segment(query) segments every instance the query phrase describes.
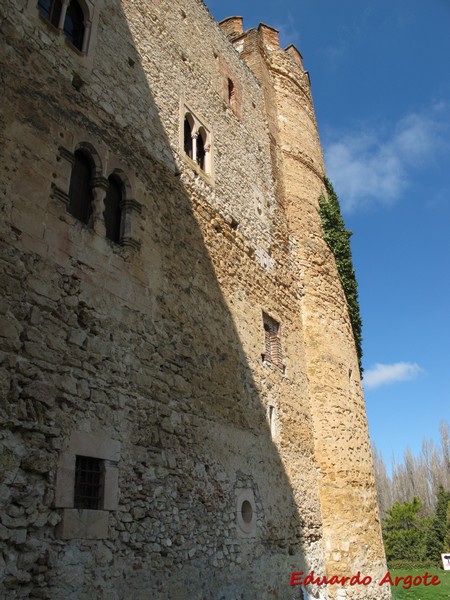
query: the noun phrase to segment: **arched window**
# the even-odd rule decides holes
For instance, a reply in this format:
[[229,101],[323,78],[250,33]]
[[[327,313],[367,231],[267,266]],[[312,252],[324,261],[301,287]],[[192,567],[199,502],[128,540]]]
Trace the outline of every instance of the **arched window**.
[[184,150],[188,157],[193,159],[193,142],[192,137],[193,123],[192,119],[189,114],[186,114],[184,122]]
[[85,29],[84,22],[84,14],[77,0],[71,0],[71,1],[67,9],[63,31],[68,41],[81,51],[83,47],[83,42]]
[[106,233],[106,237],[116,243],[120,243],[121,239],[121,225],[122,215],[123,187],[121,181],[115,176],[113,175],[108,178],[109,185],[105,200],[105,209],[103,214],[105,222]]
[[58,28],[62,8],[62,4],[61,0],[39,0],[38,5],[38,9],[41,15],[53,25]]
[[67,3],[60,0],[38,0],[38,9],[42,17],[49,22],[55,27],[63,31],[65,37],[74,47],[83,52],[87,52],[89,33],[86,29],[86,23],[92,21],[85,4],[86,14],[82,6],[78,0],[71,0]]
[[93,198],[92,189],[92,163],[89,156],[82,151],[77,150],[74,155],[74,161],[71,174],[69,193],[69,199],[68,212],[83,223],[88,224],[92,210],[92,202]]
[[180,124],[183,128],[183,145],[184,155],[188,157],[198,165],[197,172],[202,172],[203,175],[211,175],[211,135],[208,129],[191,111],[187,106],[184,110],[184,119]]
[[199,166],[202,170],[205,170],[205,155],[206,133],[203,127],[199,129],[197,141],[197,152],[196,161]]

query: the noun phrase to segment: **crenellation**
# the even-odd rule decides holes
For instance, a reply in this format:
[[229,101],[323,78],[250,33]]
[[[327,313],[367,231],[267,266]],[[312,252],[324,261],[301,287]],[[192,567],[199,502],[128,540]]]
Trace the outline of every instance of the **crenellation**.
[[240,36],[243,32],[243,18],[239,16],[235,16],[233,17],[229,17],[221,21],[219,24],[220,29],[225,33],[226,37],[232,41],[236,37]]

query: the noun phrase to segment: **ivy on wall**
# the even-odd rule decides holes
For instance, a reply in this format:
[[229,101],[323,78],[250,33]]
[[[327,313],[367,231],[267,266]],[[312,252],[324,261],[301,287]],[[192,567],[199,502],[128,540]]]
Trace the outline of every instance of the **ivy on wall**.
[[338,198],[329,179],[324,177],[327,198],[322,193],[319,199],[319,211],[321,218],[324,238],[335,258],[339,275],[345,294],[358,357],[360,371],[362,374],[362,323],[359,309],[357,284],[355,272],[353,268],[350,241],[352,232],[347,230],[342,216]]

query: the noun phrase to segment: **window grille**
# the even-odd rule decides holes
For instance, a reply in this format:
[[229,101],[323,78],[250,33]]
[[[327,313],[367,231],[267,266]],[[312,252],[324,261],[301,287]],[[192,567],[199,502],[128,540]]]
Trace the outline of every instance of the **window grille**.
[[267,362],[270,362],[279,367],[282,368],[282,355],[280,329],[280,324],[272,318],[263,313],[263,323],[265,338],[265,353],[262,358]]
[[97,510],[101,508],[102,495],[103,489],[103,475],[102,460],[96,458],[81,456],[76,456],[75,477],[74,500],[74,508]]

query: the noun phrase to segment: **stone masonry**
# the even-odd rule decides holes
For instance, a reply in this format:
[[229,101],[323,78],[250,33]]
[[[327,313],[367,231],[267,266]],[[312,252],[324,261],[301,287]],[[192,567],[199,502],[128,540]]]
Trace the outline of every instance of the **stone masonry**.
[[[318,205],[324,169],[307,72],[294,45],[281,50],[276,31],[265,24],[245,32],[238,16],[217,24],[201,0],[86,0],[62,4],[62,12],[76,4],[84,14],[84,36],[78,48],[68,38],[63,19],[47,19],[38,0],[4,0],[1,4],[1,80],[0,361],[0,597],[69,600],[301,600],[307,596],[305,587],[289,585],[292,571],[332,576],[371,576],[373,585],[307,586],[308,598],[389,599],[389,590],[376,584],[386,572],[362,389],[346,302],[333,258],[322,236]],[[81,153],[92,161],[91,212],[86,225],[69,212],[76,158]],[[121,238],[118,244],[105,236],[104,202],[112,181],[121,181]],[[98,505],[80,509],[77,487],[86,456],[98,471]],[[186,147],[186,121],[193,131]]]

